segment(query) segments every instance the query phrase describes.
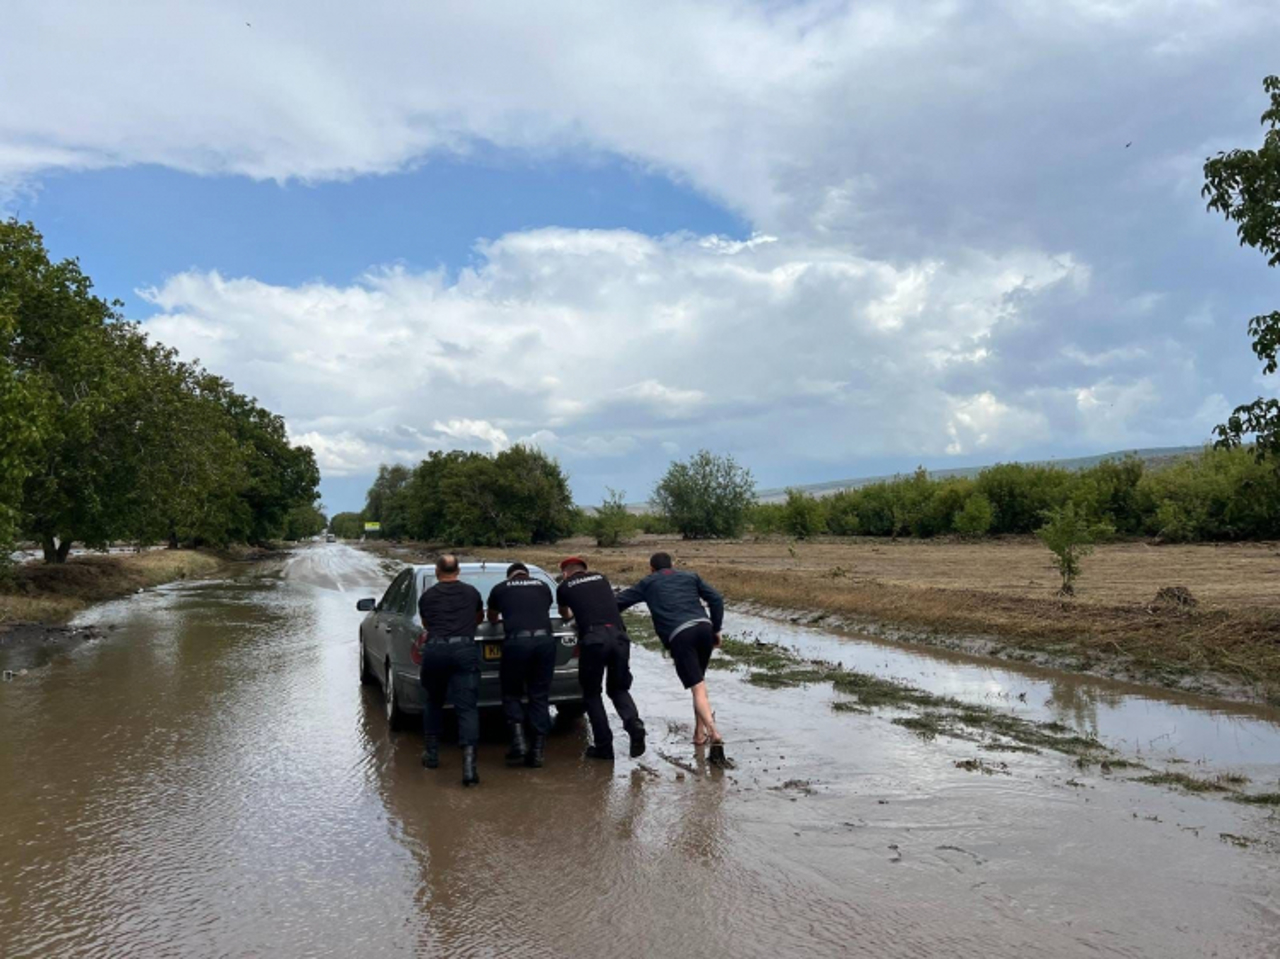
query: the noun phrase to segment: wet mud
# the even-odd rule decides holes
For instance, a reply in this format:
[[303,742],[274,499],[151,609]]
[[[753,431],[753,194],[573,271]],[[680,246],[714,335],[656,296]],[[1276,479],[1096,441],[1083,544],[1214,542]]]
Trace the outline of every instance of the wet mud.
[[[463,790],[457,749],[445,748],[439,771],[421,768],[419,735],[388,733],[377,691],[357,682],[355,599],[381,592],[389,572],[370,557],[335,543],[306,550],[223,583],[181,583],[97,608],[74,624],[102,628],[102,639],[69,647],[48,664],[0,686],[0,918],[5,956],[566,956],[935,956],[1271,956],[1280,940],[1280,828],[1274,808],[1120,775],[1056,750],[992,752],[949,734],[927,738],[892,721],[931,706],[863,702],[827,681],[761,686],[741,664],[710,674],[711,696],[737,768],[718,769],[690,741],[690,702],[660,650],[634,650],[635,696],[650,729],[650,751],[638,761],[584,762],[581,722],[556,731],[543,769],[504,769],[500,736],[481,745],[481,787]],[[1114,763],[1142,761],[1149,776],[1172,768],[1198,780],[1241,775],[1226,792],[1280,792],[1275,718],[1191,699],[1144,697],[1118,685],[1012,670],[833,633],[734,617],[729,633],[938,697],[1099,740]]]

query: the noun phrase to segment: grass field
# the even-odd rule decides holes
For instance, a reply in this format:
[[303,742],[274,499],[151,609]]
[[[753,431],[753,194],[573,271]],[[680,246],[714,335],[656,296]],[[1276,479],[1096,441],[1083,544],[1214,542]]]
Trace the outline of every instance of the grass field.
[[[984,651],[1011,658],[1040,658],[1063,666],[1244,698],[1280,702],[1280,543],[1157,546],[1142,542],[1105,544],[1086,560],[1072,600],[1057,597],[1059,580],[1047,550],[1032,537],[970,541],[828,538],[799,542],[776,538],[708,542],[646,536],[620,548],[599,549],[588,539],[571,540],[550,547],[484,551],[491,557],[519,556],[554,570],[559,558],[577,551],[621,585],[645,575],[648,555],[659,548],[671,552],[678,564],[695,568],[734,601],[818,616],[827,623],[883,631],[886,626],[915,640]],[[1162,587],[1184,587],[1196,601],[1194,607],[1155,601]]]
[[76,557],[64,564],[54,565],[34,563],[24,565],[15,570],[13,583],[0,593],[0,627],[15,622],[62,623],[91,603],[126,595],[137,590],[173,581],[210,575],[222,566],[224,559],[212,553],[190,550],[157,550],[142,553]]

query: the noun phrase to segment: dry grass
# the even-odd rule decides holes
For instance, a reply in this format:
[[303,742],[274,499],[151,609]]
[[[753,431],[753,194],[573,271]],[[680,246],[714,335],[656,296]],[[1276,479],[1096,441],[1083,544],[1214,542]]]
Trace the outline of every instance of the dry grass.
[[137,590],[173,581],[210,575],[221,567],[224,560],[215,554],[188,550],[163,550],[137,554],[78,557],[60,565],[28,564],[17,569],[10,591],[0,594],[0,624],[12,622],[63,622],[91,603],[129,594]]
[[[1126,672],[1169,685],[1187,685],[1186,677],[1214,673],[1252,685],[1255,693],[1274,700],[1280,696],[1280,547],[1273,543],[1172,546],[1131,543],[1105,544],[1086,560],[1075,598],[1065,601],[1056,595],[1058,581],[1047,551],[1031,537],[973,542],[829,538],[797,543],[778,538],[722,542],[687,542],[675,538],[643,537],[632,545],[600,550],[585,539],[563,543],[556,547],[502,551],[553,569],[560,556],[580,552],[597,568],[624,583],[647,573],[647,555],[659,548],[672,553],[678,564],[695,568],[733,600],[792,610],[814,611],[862,621],[906,627],[925,638],[975,634],[998,637],[1009,655],[1047,653],[1079,668],[1100,669],[1123,663]],[[1157,590],[1166,586],[1184,586],[1199,602],[1193,610],[1153,604]]]

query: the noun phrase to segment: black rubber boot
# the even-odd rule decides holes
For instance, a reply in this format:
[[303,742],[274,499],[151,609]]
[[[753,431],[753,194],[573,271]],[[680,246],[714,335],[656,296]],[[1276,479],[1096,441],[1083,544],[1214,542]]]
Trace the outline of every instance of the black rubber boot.
[[587,758],[611,761],[615,759],[612,743],[603,745],[591,745],[587,747],[585,754]]
[[439,764],[439,739],[435,736],[427,736],[425,742],[425,747],[422,756],[422,765],[427,768],[432,769],[438,768]]
[[509,727],[510,731],[510,745],[505,758],[508,766],[518,766],[524,763],[529,752],[525,735],[525,731],[522,723],[510,723]]
[[544,759],[546,738],[545,735],[535,733],[532,742],[531,748],[527,754],[525,760],[526,765],[532,768],[541,768],[544,764]]
[[462,782],[464,786],[478,785],[479,781],[477,769],[477,747],[473,745],[462,746],[463,760],[463,775]]
[[646,750],[645,729],[643,722],[639,719],[635,719],[633,722],[625,727],[630,739],[630,758],[636,758],[644,754]]

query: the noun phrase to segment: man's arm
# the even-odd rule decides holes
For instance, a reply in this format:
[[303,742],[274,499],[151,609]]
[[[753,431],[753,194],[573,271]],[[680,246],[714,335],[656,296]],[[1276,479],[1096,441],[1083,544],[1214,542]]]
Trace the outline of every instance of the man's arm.
[[571,609],[564,605],[559,605],[558,608],[561,619],[565,622],[570,622],[573,618],[573,613]]
[[699,577],[697,579],[698,595],[706,603],[709,610],[713,631],[718,635],[721,631],[724,615],[724,600],[720,593]]
[[637,604],[645,601],[645,596],[638,584],[619,591],[615,596],[619,611],[625,610]]
[[475,621],[477,625],[483,624],[485,617],[485,611],[484,600],[478,590],[476,590],[476,617]]

